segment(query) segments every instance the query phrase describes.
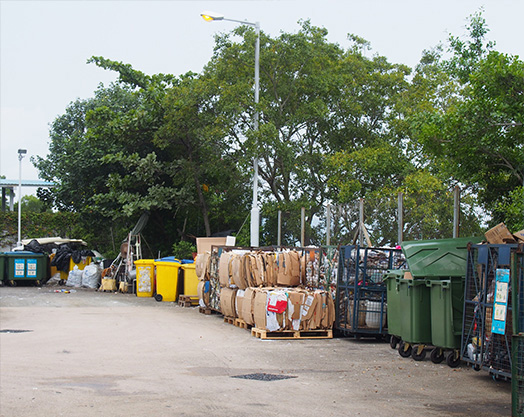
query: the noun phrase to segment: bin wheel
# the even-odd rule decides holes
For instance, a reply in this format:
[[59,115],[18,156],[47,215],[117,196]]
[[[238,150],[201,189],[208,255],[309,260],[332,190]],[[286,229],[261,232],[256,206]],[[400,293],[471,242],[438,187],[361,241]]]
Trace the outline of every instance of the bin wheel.
[[452,368],[456,368],[459,365],[460,361],[460,356],[457,351],[453,351],[447,356],[446,361],[447,365]]
[[444,359],[445,357],[443,349],[439,348],[435,348],[431,351],[430,356],[430,358],[432,362],[436,364],[440,364]]
[[160,294],[156,294],[154,297],[157,302],[161,302],[163,299],[162,295]]
[[39,287],[43,285],[42,284],[40,280],[36,280],[38,281],[35,281],[35,286]]
[[417,345],[419,346],[415,346],[413,350],[412,348],[412,358],[416,361],[422,361],[424,360],[426,356],[426,352],[424,349],[424,345]]
[[13,280],[11,280],[10,279],[9,284],[11,287],[15,287],[17,286],[17,282]]
[[396,349],[398,344],[399,343],[401,339],[399,337],[395,336],[392,335],[389,342],[392,349]]
[[475,364],[475,366],[474,364],[472,368],[474,368],[472,369],[478,372],[482,369],[480,365],[478,364]]
[[412,348],[410,344],[403,341],[400,341],[399,345],[398,346],[398,352],[400,356],[406,358],[410,356],[411,356]]

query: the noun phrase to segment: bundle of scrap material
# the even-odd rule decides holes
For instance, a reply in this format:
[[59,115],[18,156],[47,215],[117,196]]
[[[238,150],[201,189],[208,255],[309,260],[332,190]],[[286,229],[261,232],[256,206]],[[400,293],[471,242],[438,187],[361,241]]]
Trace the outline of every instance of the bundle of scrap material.
[[200,305],[222,312],[223,316],[242,319],[247,325],[270,331],[331,329],[335,318],[333,295],[324,289],[312,288],[311,278],[312,264],[315,260],[309,253],[301,255],[298,251],[288,250],[277,252],[240,250],[236,249],[227,251],[198,254],[196,261],[196,272],[200,280],[199,289]]

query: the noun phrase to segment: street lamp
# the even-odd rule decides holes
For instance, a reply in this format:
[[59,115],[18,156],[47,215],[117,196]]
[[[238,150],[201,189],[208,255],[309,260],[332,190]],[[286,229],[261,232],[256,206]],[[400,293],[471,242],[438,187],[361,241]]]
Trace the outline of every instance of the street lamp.
[[[259,66],[260,44],[260,27],[259,22],[252,22],[226,18],[222,15],[214,12],[206,11],[200,14],[205,21],[231,21],[250,26],[254,26],[257,37],[256,36],[255,53],[255,109],[253,121],[253,127],[255,131],[258,131],[259,123],[258,102],[259,104]],[[259,232],[260,214],[258,206],[258,156],[254,158],[253,165],[254,170],[253,179],[253,199],[251,213],[250,236],[250,247],[259,247]]]
[[21,192],[22,170],[22,160],[25,155],[28,151],[25,149],[18,149],[19,169],[19,176],[18,199],[18,238],[17,247],[20,248],[22,247],[21,236]]

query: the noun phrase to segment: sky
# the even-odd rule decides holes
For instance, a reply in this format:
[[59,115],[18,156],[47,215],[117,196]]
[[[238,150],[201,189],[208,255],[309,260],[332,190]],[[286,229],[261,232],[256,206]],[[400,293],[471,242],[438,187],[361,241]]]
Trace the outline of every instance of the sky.
[[[55,118],[62,114],[71,102],[92,97],[100,82],[107,86],[116,79],[116,74],[85,62],[92,56],[99,56],[126,63],[147,74],[166,73],[180,75],[189,71],[200,73],[212,56],[215,34],[233,30],[238,23],[224,21],[206,22],[199,15],[204,11],[214,11],[232,19],[260,22],[261,30],[276,38],[281,32],[296,33],[299,29],[298,20],[311,19],[311,24],[328,29],[328,40],[345,48],[349,46],[348,33],[355,34],[369,41],[372,48],[368,55],[384,55],[391,62],[416,67],[424,50],[446,42],[450,33],[456,36],[465,36],[468,17],[482,8],[489,30],[488,39],[496,42],[496,50],[524,58],[524,24],[524,0],[269,0],[203,1],[173,0],[156,1],[102,0],[73,0],[51,1],[0,0],[0,174],[17,181],[19,174],[18,148],[27,149],[27,157],[22,160],[22,180],[38,180],[38,172],[29,159],[36,156],[45,157],[49,151],[49,127]],[[27,188],[22,194],[34,193],[35,189]]]

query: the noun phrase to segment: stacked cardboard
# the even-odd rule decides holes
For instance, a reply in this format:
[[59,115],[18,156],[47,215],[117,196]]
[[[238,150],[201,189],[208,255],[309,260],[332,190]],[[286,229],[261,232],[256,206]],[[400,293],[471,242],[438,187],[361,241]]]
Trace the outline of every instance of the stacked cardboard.
[[[307,271],[315,259],[308,254],[302,255],[293,249],[279,252],[238,250],[223,250],[220,256],[215,252],[199,254],[196,260],[196,271],[200,280],[199,287],[200,305],[218,310],[227,317],[238,318],[250,326],[269,331],[331,329],[335,319],[335,308],[331,293],[320,289],[305,289],[306,276],[311,276],[311,271]],[[312,282],[309,278],[308,283],[310,287]]]
[[310,290],[298,288],[251,288],[248,295],[244,294],[242,313],[242,319],[247,323],[253,325],[258,329],[272,331],[294,330],[295,331],[325,329],[331,329],[335,319],[335,309],[333,299],[328,292],[321,290]]

